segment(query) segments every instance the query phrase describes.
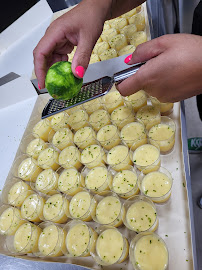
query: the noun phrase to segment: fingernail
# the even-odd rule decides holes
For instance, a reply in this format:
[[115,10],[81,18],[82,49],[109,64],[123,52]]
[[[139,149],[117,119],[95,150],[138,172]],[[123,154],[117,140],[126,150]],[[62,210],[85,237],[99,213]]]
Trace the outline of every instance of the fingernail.
[[126,64],[129,63],[132,58],[132,54],[128,56],[127,56],[124,61]]
[[75,70],[76,74],[81,78],[83,78],[84,74],[84,68],[81,66],[77,66]]
[[38,82],[38,87],[40,91],[41,89],[41,88]]

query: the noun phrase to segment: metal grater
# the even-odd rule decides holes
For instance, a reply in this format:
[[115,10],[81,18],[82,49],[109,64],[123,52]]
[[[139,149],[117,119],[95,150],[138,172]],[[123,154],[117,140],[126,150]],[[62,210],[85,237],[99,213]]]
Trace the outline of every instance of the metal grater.
[[71,99],[67,100],[57,100],[53,99],[53,98],[49,100],[42,113],[42,119],[49,117],[60,112],[76,106],[102,96],[108,93],[112,87],[114,83],[117,84],[124,80],[125,79],[136,73],[138,70],[144,63],[139,63],[127,69],[114,74],[111,78],[107,76],[91,82],[84,84],[81,89],[77,96]]

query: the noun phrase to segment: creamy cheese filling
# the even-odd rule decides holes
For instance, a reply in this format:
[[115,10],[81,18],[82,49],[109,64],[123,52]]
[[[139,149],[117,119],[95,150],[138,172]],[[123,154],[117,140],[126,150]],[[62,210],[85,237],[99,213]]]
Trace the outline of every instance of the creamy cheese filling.
[[108,150],[117,145],[121,142],[121,139],[120,139],[118,130],[116,126],[112,125],[106,125],[99,130],[97,134],[97,139],[104,148]]
[[[95,99],[90,101],[83,104],[83,106],[87,113],[90,114],[94,112],[95,111],[102,109],[103,107],[102,103],[101,103],[99,98],[97,98]],[[100,60],[98,56],[99,55],[94,55],[95,60],[94,58],[93,60],[93,55],[91,55],[91,62],[94,61],[96,62],[100,61]]]
[[137,175],[135,172],[128,170],[124,170],[120,172],[119,172],[114,176],[112,185],[113,191],[119,194],[125,194],[129,192],[134,189],[135,189],[137,182]]
[[139,91],[134,94],[133,94],[129,96],[125,97],[126,102],[127,102],[132,105],[133,108],[136,113],[141,107],[142,107],[147,105],[147,96],[145,92],[146,91],[140,90]]
[[158,99],[154,97],[150,97],[151,102],[153,106],[158,106],[160,108],[160,112],[163,113],[164,113],[168,112],[172,110],[174,105],[173,103],[161,103]]
[[126,35],[120,34],[117,35],[113,37],[109,40],[110,47],[115,49],[117,51],[121,50],[123,47],[127,46],[127,40],[125,36]]
[[8,203],[14,206],[20,207],[25,199],[30,195],[29,190],[31,190],[31,187],[29,185],[22,181],[18,181],[11,187],[8,193]]
[[122,98],[120,94],[116,89],[115,86],[113,86],[110,92],[103,97],[103,103],[104,103],[106,108],[109,113],[112,113],[112,111],[120,106],[124,105],[123,99]]
[[53,170],[57,170],[59,167],[58,161],[59,155],[58,151],[50,147],[48,147],[48,148],[42,151],[39,155],[38,160],[37,158],[38,164],[41,168],[46,169],[52,168]]
[[143,31],[145,28],[145,19],[144,12],[142,9],[142,11],[136,14],[135,14],[128,19],[130,25],[131,24],[135,24],[135,25],[137,29],[137,31]]
[[110,21],[109,22],[111,27],[116,29],[119,33],[121,29],[123,29],[127,24],[128,26],[128,22],[126,18],[115,18],[114,20]]
[[[133,36],[133,34],[137,32],[137,26],[136,28],[135,24],[131,24],[126,26],[122,29],[121,29],[120,33],[125,35],[128,41],[130,41],[130,40]],[[128,46],[130,46],[129,44]],[[134,53],[134,50],[133,51]]]
[[76,131],[81,128],[88,125],[87,123],[88,119],[88,115],[87,112],[81,109],[75,111],[69,116],[68,121],[68,122],[71,127],[72,128]]
[[63,255],[62,249],[63,250],[65,246],[65,235],[62,229],[62,228],[59,227],[55,225],[51,224],[44,228],[39,238],[38,245],[40,253],[45,256],[49,256],[54,257]]
[[71,168],[72,166],[78,169],[81,167],[80,156],[80,151],[76,148],[78,147],[73,146],[69,146],[62,150],[62,151],[59,156],[59,164],[66,169]]
[[161,197],[167,194],[170,190],[172,186],[172,183],[170,178],[165,174],[157,171],[158,172],[150,172],[149,174],[145,175],[141,183],[141,187],[143,191],[147,196],[154,197]]
[[61,112],[53,116],[53,118],[51,120],[51,127],[56,131],[60,130],[60,129],[68,126],[68,120],[69,116],[68,114],[64,112]]
[[43,140],[47,142],[48,140],[49,134],[52,130],[50,122],[48,119],[44,119],[42,120],[41,120],[34,126],[33,130],[33,134],[36,138],[40,137]]
[[14,247],[16,251],[16,252],[23,253],[28,253],[37,252],[38,250],[38,241],[41,231],[41,229],[37,226],[31,223],[27,222],[19,227],[15,234],[14,239]]
[[149,131],[149,137],[152,143],[153,141],[156,142],[159,146],[161,151],[166,152],[164,151],[169,151],[174,146],[175,140],[175,133],[174,129],[170,126],[165,124],[160,124],[153,126]]
[[20,164],[18,168],[18,177],[24,180],[29,181],[35,181],[38,175],[42,170],[38,165],[37,167],[37,161],[35,159],[31,158],[25,158]]
[[132,39],[131,37],[130,44],[131,44],[137,47],[138,45],[143,43],[147,41],[147,35],[145,31],[139,31],[135,33],[134,32]]
[[[76,190],[78,190],[81,185],[81,183],[83,176],[75,169],[77,168],[71,168],[63,171],[59,177],[58,182],[58,189],[62,192],[69,194],[72,192],[72,193],[76,192]],[[75,194],[71,194],[73,195]]]
[[38,195],[34,193],[35,194],[32,194],[26,198],[21,207],[21,213],[22,217],[28,220],[35,222],[40,222],[42,218],[42,215],[44,203],[44,199]]
[[143,123],[148,130],[153,126],[160,123],[161,122],[160,113],[159,109],[156,107],[149,105],[147,105],[139,109],[136,115],[136,117],[139,121],[143,122]]
[[3,211],[0,216],[0,234],[11,235],[13,235],[19,227],[20,226],[25,222],[22,218],[20,210],[16,208],[10,207],[9,207]]
[[47,170],[42,171],[38,176],[35,183],[35,188],[39,191],[43,193],[47,193],[53,190],[57,190],[58,178],[59,177],[57,173],[51,169],[45,169]]
[[96,145],[90,145],[83,150],[81,154],[81,162],[84,164],[89,168],[93,168],[97,166],[101,165],[105,162],[106,158],[105,154],[103,150],[100,146]]
[[66,245],[67,249],[72,256],[83,256],[81,255],[85,252],[89,253],[88,247],[89,249],[90,239],[90,233],[87,225],[81,223],[73,226],[68,232],[66,238]]
[[27,154],[35,159],[37,159],[39,155],[43,150],[47,148],[47,146],[45,142],[41,139],[39,138],[37,138],[33,140],[27,145],[26,151],[26,155]]
[[134,202],[128,209],[126,215],[126,220],[128,224],[129,227],[133,230],[137,232],[140,232],[148,230],[153,226],[156,220],[156,211],[154,207],[149,203],[145,201],[141,200],[140,201]]
[[[97,205],[96,210],[96,214],[97,222],[101,224],[105,224],[105,225],[113,223],[116,219],[119,219],[119,217],[121,209],[121,203],[119,199],[113,196],[105,196]],[[117,220],[118,223],[121,220]]]
[[130,160],[128,147],[127,147],[123,145],[119,145],[114,147],[108,152],[107,157],[107,163],[112,166],[116,170],[121,170],[127,168],[127,165],[131,165],[132,163],[132,161]]
[[[73,218],[81,218],[87,214],[90,209],[91,201],[91,197],[89,193],[85,191],[81,191],[73,196],[70,202],[69,209],[70,213]],[[89,212],[88,217],[90,214]]]
[[96,250],[98,255],[101,260],[102,261],[107,264],[113,264],[117,262],[120,259],[123,252],[124,247],[124,243],[123,238],[121,234],[118,230],[114,229],[108,229],[106,230],[100,234],[97,240],[96,246]]
[[127,124],[135,121],[135,117],[132,111],[132,109],[126,106],[122,106],[114,110],[111,114],[111,119],[113,123],[119,127],[119,129],[121,129]]
[[54,135],[52,139],[52,144],[59,149],[62,150],[67,147],[73,144],[73,134],[69,128],[63,128],[59,130],[54,134]]
[[97,131],[104,126],[109,124],[111,123],[110,121],[110,117],[106,110],[102,109],[100,110],[98,110],[92,113],[89,118],[89,123],[92,125],[93,129]]
[[[108,41],[112,38],[118,34],[117,30],[113,28],[107,28],[109,29],[104,29],[101,35],[102,40],[104,41]],[[109,24],[108,27],[110,27]]]
[[74,136],[74,143],[81,149],[83,149],[90,145],[95,144],[96,144],[96,135],[94,130],[90,127],[84,127],[78,130],[77,131]]
[[146,144],[146,134],[144,126],[141,123],[137,122],[133,122],[126,125],[122,128],[121,133],[120,135],[123,141],[126,142],[129,147],[131,147],[136,141],[136,144],[140,143],[141,140],[145,142]]
[[154,164],[159,158],[160,154],[158,149],[154,146],[150,144],[146,144],[139,147],[134,151],[133,156],[133,161],[136,165],[141,166],[148,166]]
[[46,220],[59,223],[63,223],[67,221],[69,214],[69,201],[66,199],[60,194],[56,194],[54,195],[53,195],[49,198],[46,201],[43,208],[43,216],[45,219]]
[[134,251],[134,255],[138,268],[142,270],[149,270],[153,269],[158,270],[164,270],[166,267],[168,263],[168,252],[166,247],[162,240],[161,240],[155,235],[146,235],[142,237],[141,237],[136,244]]
[[85,184],[86,188],[92,190],[96,192],[105,190],[109,188],[109,185],[112,179],[112,177],[110,173],[108,171],[106,167],[102,166],[98,167],[96,167],[90,170],[86,176],[85,179]]
[[[102,61],[110,59],[117,57],[117,53],[115,49],[113,48],[109,48],[111,49],[108,49],[102,52],[99,56],[101,60]],[[109,108],[108,111],[109,112],[110,112]]]
[[137,48],[133,45],[128,45],[124,47],[118,51],[118,54],[119,56],[127,54],[132,54],[135,50]]

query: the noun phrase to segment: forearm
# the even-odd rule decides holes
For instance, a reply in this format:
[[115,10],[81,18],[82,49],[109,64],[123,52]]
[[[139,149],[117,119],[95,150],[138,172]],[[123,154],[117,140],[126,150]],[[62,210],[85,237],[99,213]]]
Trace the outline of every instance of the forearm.
[[87,2],[91,4],[95,8],[100,11],[100,16],[101,14],[103,21],[108,20],[119,16],[142,4],[146,0],[83,0],[80,4],[81,6]]
[[111,16],[106,19],[111,19],[119,16],[127,12],[140,5],[147,0],[109,0],[112,2],[111,5],[111,14],[108,15]]

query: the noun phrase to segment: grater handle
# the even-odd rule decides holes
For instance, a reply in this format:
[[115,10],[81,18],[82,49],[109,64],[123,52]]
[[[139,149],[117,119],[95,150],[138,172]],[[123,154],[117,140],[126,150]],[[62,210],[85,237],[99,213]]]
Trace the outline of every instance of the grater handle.
[[145,62],[141,63],[139,63],[127,69],[121,71],[114,74],[113,79],[115,83],[116,84],[117,84],[129,77],[136,73],[143,64],[145,64]]

